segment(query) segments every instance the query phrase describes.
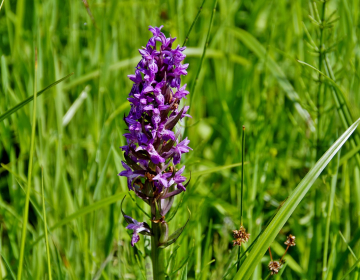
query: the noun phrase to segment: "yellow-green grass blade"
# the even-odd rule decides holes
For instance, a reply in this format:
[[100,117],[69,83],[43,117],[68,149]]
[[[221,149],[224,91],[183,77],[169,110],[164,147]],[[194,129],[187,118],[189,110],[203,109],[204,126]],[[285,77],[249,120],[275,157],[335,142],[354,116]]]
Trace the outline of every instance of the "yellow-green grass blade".
[[46,87],[37,93],[36,96],[35,95],[31,96],[15,106],[0,116],[0,122],[9,117],[14,113],[33,100],[34,98],[35,97],[39,96],[49,89],[63,81],[72,75],[74,74],[72,73],[71,73]]
[[49,280],[52,280],[51,267],[51,262],[50,255],[48,238],[47,229],[46,210],[45,204],[44,187],[44,181],[43,170],[42,173],[42,178],[41,176],[42,181],[41,185],[42,195],[43,213],[44,227],[45,241],[46,245],[47,259],[48,270],[49,276]]
[[350,126],[337,140],[319,160],[299,184],[288,198],[265,230],[262,235],[255,244],[253,248],[245,260],[241,268],[235,276],[234,280],[245,280],[250,278],[256,267],[260,262],[267,249],[274,240],[286,222],[295,210],[301,201],[310,189],[313,184],[330,161],[344,144],[355,130],[360,122],[359,118],[355,123]]

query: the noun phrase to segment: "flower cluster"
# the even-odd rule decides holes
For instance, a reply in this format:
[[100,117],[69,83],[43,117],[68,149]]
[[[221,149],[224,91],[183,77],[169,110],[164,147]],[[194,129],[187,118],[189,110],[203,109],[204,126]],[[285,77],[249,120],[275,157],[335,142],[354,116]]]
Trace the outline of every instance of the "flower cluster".
[[[187,74],[188,64],[181,64],[185,57],[183,53],[185,47],[176,46],[173,50],[172,45],[176,38],[166,38],[161,31],[161,27],[150,27],[149,29],[153,34],[146,46],[139,50],[142,57],[136,68],[134,75],[128,75],[129,79],[134,82],[128,100],[132,106],[128,115],[123,118],[128,128],[128,132],[124,134],[128,144],[120,148],[124,151],[125,162],[121,162],[125,170],[118,175],[127,177],[128,189],[132,190],[152,207],[152,220],[157,219],[157,210],[162,217],[169,211],[172,204],[174,195],[186,190],[186,178],[182,176],[185,166],[177,170],[175,166],[180,163],[182,154],[187,153],[191,149],[188,145],[190,141],[186,138],[182,140],[178,139],[181,133],[172,131],[176,124],[185,117],[190,117],[187,113],[189,106],[184,106],[181,110],[179,106],[181,99],[186,97],[189,93],[186,89],[186,85],[180,86],[182,76]],[[158,203],[157,207],[152,206],[154,201]]]
[[276,274],[277,274],[282,266],[285,262],[284,257],[286,254],[290,246],[291,247],[292,247],[296,245],[295,241],[296,237],[295,236],[290,234],[284,243],[287,247],[283,255],[279,261],[275,261],[273,260],[270,247],[269,248],[270,259],[271,259],[270,263],[268,265],[271,275]]
[[235,239],[234,241],[233,239],[233,243],[234,247],[236,245],[241,246],[241,244],[247,242],[250,236],[250,234],[246,232],[246,230],[242,225],[239,230],[233,230],[233,235]]
[[271,275],[276,274],[278,273],[282,265],[279,261],[270,261],[269,265],[268,266],[268,267],[270,271]]

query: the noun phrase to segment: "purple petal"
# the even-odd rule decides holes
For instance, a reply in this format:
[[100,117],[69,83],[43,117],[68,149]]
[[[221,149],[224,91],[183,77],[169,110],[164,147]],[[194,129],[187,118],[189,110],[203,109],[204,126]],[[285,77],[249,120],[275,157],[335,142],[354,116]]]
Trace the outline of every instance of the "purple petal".
[[132,236],[131,245],[133,248],[135,244],[136,243],[140,240],[140,237],[135,231]]

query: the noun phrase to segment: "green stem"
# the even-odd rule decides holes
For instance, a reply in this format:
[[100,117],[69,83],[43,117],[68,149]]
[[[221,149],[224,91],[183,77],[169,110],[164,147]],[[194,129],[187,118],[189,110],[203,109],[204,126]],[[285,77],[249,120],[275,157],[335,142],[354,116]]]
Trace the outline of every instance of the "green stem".
[[241,246],[239,246],[238,255],[237,270],[238,272],[241,266],[242,261],[241,260]]
[[[242,157],[241,176],[241,196],[240,200],[241,218],[241,226],[243,226],[243,191],[244,173],[244,161],[245,143],[245,126],[243,126],[242,129],[243,129],[242,136]],[[240,259],[241,253],[241,246],[239,246],[238,257],[237,268],[237,270],[238,272],[241,266],[241,257]]]
[[183,44],[182,46],[184,47],[186,44],[189,38],[189,36],[193,28],[193,27],[197,20],[202,10],[204,4],[206,0],[203,0],[203,1],[195,18],[191,25],[191,26],[187,34]]
[[245,126],[243,126],[242,129],[243,129],[242,136],[242,157],[241,174],[241,202],[240,206],[241,210],[241,226],[243,226],[243,192],[244,174],[244,161],[245,143]]
[[214,1],[214,6],[212,12],[209,24],[209,26],[206,39],[204,46],[203,51],[201,58],[199,67],[197,72],[196,77],[192,85],[191,91],[192,95],[190,99],[190,107],[191,105],[195,94],[195,90],[196,86],[200,73],[202,65],[206,52],[209,42],[210,34],[213,21],[213,18],[216,10],[217,0]]
[[153,267],[153,278],[157,280],[165,280],[165,266],[164,249],[160,249],[157,244],[159,243],[160,235],[160,225],[161,224],[152,222],[152,229],[153,235],[151,238],[151,255]]

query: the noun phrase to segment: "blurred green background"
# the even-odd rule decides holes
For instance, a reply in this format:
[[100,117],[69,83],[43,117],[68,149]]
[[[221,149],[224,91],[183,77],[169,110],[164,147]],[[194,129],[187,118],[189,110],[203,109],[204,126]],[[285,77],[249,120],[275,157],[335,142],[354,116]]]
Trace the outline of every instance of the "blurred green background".
[[[184,232],[175,244],[166,249],[168,279],[223,279],[232,279],[236,271],[233,265],[237,257],[237,249],[232,246],[232,231],[240,227],[240,167],[231,165],[241,162],[241,126],[246,126],[244,210],[244,225],[251,234],[249,245],[320,156],[348,126],[340,116],[347,109],[353,122],[359,117],[360,48],[358,42],[360,0],[332,0],[326,3],[325,18],[329,24],[322,32],[322,71],[333,79],[319,78],[318,72],[298,62],[303,61],[319,69],[319,49],[323,24],[318,24],[317,11],[321,21],[323,2],[302,0],[250,1],[218,0],[206,54],[194,92],[190,93],[192,118],[187,121],[183,131],[193,149],[184,160],[187,172],[192,171],[192,181],[184,195],[176,198],[175,205],[180,205],[177,215],[170,223],[170,232],[183,225],[191,212],[191,218]],[[164,25],[163,33],[178,37],[176,43],[182,45],[203,0],[149,1],[91,0],[84,1],[34,0],[5,0],[0,12],[0,115],[33,94],[35,47],[38,51],[37,89],[41,89],[70,73],[75,72],[70,78],[49,90],[37,99],[37,112],[33,180],[30,199],[23,279],[48,279],[42,208],[41,181],[41,167],[44,174],[46,216],[49,229],[51,267],[53,279],[144,279],[144,237],[134,249],[130,245],[130,236],[120,211],[120,201],[127,192],[126,180],[120,176],[122,153],[118,147],[124,145],[123,133],[126,127],[121,118],[130,110],[126,99],[133,83],[126,76],[132,74],[140,57],[138,51],[152,36],[147,27]],[[340,279],[359,258],[360,218],[360,178],[359,165],[354,156],[360,150],[356,137],[341,150],[341,157],[335,158],[294,213],[271,247],[274,258],[279,259],[284,252],[286,235],[290,233],[296,236],[297,246],[288,250],[286,266],[275,279]],[[12,279],[17,272],[28,170],[33,107],[31,103],[0,123],[0,227],[1,279]],[[185,63],[190,63],[188,74],[182,81],[191,89],[199,68],[214,2],[207,0],[189,37]],[[128,193],[123,209],[141,222],[148,218],[136,207],[135,201],[149,211],[135,195]],[[268,275],[269,255],[265,254],[252,279],[265,279]],[[360,279],[360,268],[356,267],[347,279]],[[340,94],[342,102],[335,100]]]

